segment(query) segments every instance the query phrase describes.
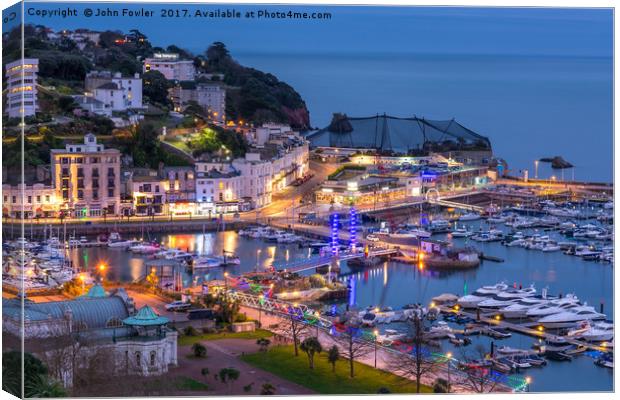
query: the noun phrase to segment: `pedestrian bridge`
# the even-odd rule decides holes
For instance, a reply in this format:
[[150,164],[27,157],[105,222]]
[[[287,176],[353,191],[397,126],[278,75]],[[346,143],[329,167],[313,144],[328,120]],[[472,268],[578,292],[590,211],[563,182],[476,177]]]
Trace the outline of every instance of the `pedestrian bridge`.
[[[275,263],[272,265],[275,270],[285,270],[292,273],[297,273],[323,266],[326,266],[339,261],[345,261],[357,258],[365,257],[364,252],[346,252],[335,256],[331,255],[325,256],[317,256],[285,263]],[[369,251],[368,257],[375,257],[392,255],[396,255],[400,250],[393,248],[383,248]]]

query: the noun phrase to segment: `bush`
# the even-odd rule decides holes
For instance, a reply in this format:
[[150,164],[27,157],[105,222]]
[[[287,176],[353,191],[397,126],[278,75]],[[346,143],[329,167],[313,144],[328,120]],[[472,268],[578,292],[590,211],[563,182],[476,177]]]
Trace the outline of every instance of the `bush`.
[[203,327],[202,330],[203,333],[206,334],[210,334],[217,333],[217,329],[210,327]]
[[248,319],[246,314],[237,314],[234,319],[234,322],[247,322]]
[[207,350],[205,346],[200,343],[194,343],[192,346],[192,351],[195,357],[203,358],[207,356]]
[[388,394],[392,392],[387,388],[383,387],[382,387],[378,389],[377,393],[380,394]]
[[197,330],[192,326],[191,325],[184,328],[183,333],[184,335],[189,336],[197,336],[198,334]]
[[433,386],[433,392],[436,393],[448,393],[449,391],[449,386],[448,381],[442,378],[437,378]]

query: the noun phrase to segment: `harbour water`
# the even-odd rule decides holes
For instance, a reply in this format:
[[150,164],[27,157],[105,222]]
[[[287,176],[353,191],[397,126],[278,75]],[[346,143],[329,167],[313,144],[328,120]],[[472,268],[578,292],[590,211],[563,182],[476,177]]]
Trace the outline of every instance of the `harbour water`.
[[[611,58],[531,55],[421,54],[399,52],[388,54],[344,52],[335,54],[293,54],[289,53],[269,54],[239,54],[238,59],[247,65],[271,72],[294,87],[304,98],[310,111],[312,126],[322,128],[328,125],[334,112],[343,112],[354,117],[370,116],[380,113],[403,117],[415,115],[431,119],[455,119],[468,128],[491,139],[495,155],[506,160],[515,176],[523,169],[529,169],[530,176],[534,177],[534,159],[560,155],[576,166],[575,170],[552,170],[548,164],[540,163],[537,176],[545,179],[551,177],[602,182],[612,182],[613,63]],[[590,134],[597,140],[586,140]]]
[[[552,294],[576,293],[582,301],[598,308],[601,302],[607,315],[613,315],[613,270],[611,264],[584,261],[580,258],[557,252],[547,253],[515,247],[506,247],[497,242],[475,244],[483,253],[505,259],[503,263],[484,261],[480,267],[474,270],[442,273],[413,265],[391,262],[360,272],[353,272],[343,265],[343,279],[354,279],[354,304],[361,308],[371,305],[391,306],[397,308],[409,303],[428,304],[434,296],[444,293],[464,294],[472,292],[479,287],[503,281],[507,283],[526,286],[533,284],[539,291],[547,286]],[[234,253],[240,257],[241,265],[226,268],[232,276],[256,269],[261,270],[275,262],[283,262],[310,256],[310,251],[295,244],[277,244],[241,237],[235,231],[167,235],[156,238],[168,246],[210,255],[221,255],[223,250]],[[583,391],[612,390],[613,374],[611,370],[595,366],[592,358],[582,355],[569,362],[549,361],[549,366],[526,369],[522,374],[532,377],[530,391]],[[144,258],[123,250],[98,247],[75,249],[72,255],[73,262],[81,268],[92,270],[103,260],[109,267],[104,278],[111,280],[132,281],[142,278],[146,271]],[[223,278],[223,269],[217,268],[199,272],[193,276],[184,270],[183,281],[184,286],[199,284],[204,280]],[[492,339],[485,336],[474,337],[472,345],[461,348],[454,348],[446,340],[442,344],[442,352],[450,351],[458,359],[463,350],[473,352],[478,343],[489,350]],[[505,345],[521,348],[529,348],[537,339],[514,333],[511,338],[495,341],[496,345]],[[578,374],[581,379],[569,380],[562,378]],[[475,229],[483,222],[473,222],[468,225]],[[465,239],[454,239],[457,245],[464,244]]]

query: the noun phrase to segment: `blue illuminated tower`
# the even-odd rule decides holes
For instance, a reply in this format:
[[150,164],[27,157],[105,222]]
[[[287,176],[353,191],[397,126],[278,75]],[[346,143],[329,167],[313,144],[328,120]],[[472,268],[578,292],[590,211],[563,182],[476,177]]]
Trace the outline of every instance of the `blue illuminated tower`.
[[339,217],[337,213],[333,213],[331,217],[331,239],[332,255],[335,256],[338,254],[339,238],[338,233]]
[[356,243],[357,221],[357,216],[356,211],[354,206],[351,206],[350,211],[349,234],[350,234],[349,241],[349,246],[352,252],[355,252],[356,248]]

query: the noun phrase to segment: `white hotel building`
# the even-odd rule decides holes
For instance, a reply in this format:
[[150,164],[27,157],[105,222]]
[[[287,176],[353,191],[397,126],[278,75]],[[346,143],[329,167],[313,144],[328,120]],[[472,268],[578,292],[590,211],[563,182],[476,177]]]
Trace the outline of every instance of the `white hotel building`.
[[9,63],[5,66],[7,82],[7,100],[5,108],[5,112],[11,118],[16,118],[35,115],[37,108],[37,78],[39,59],[22,59]]
[[161,72],[168,80],[187,81],[192,81],[195,79],[196,71],[193,60],[180,60],[178,54],[172,53],[155,53],[152,57],[144,59],[143,66],[143,71],[144,73],[155,70]]

